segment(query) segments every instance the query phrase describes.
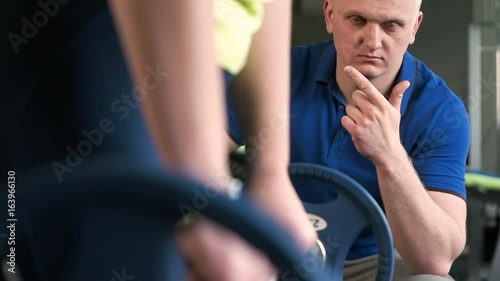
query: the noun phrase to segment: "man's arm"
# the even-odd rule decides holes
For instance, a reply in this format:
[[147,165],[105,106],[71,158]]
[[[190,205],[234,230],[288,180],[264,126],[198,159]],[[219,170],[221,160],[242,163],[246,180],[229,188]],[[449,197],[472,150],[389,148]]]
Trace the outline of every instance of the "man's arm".
[[[376,168],[381,194],[389,224],[393,233],[395,245],[403,259],[409,264],[416,273],[445,276],[449,271],[452,264],[464,248],[466,237],[465,229],[466,211],[465,201],[454,195],[438,192],[428,192],[421,182],[405,150],[400,141],[399,133],[401,100],[403,94],[409,85],[408,81],[404,81],[395,86],[388,101],[361,73],[349,65],[345,70],[346,74],[354,81],[360,90],[352,93],[352,103],[347,106],[346,111],[347,115],[342,118],[342,124],[349,132],[358,151],[373,162]],[[455,131],[457,136],[449,136],[450,141],[459,137],[468,138],[467,131]],[[455,163],[449,163],[445,165],[464,165],[458,158]],[[434,151],[435,157],[439,157],[438,152]],[[461,145],[455,149],[464,149]],[[461,154],[461,150],[455,152]]]
[[394,238],[395,246],[402,257],[412,268],[417,274],[431,274],[443,276],[449,273],[452,263],[460,254],[465,246],[466,236],[465,230],[466,214],[466,204],[464,200],[454,195],[442,192],[426,191],[407,156],[406,151],[402,148],[397,154],[401,158],[390,160],[386,164],[376,165],[381,193],[386,213]]

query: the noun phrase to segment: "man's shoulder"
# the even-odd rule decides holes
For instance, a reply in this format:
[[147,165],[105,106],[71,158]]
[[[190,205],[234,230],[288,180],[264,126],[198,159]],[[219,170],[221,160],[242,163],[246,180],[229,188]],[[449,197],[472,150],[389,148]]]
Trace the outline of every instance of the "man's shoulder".
[[308,63],[318,63],[320,58],[322,54],[327,48],[332,47],[333,43],[332,39],[325,41],[304,45],[296,45],[292,46],[291,50],[292,58],[292,63],[299,63],[303,64]]
[[[444,127],[454,122],[450,122],[450,119],[463,120],[468,120],[467,112],[463,100],[446,84],[445,80],[428,67],[423,61],[413,58],[415,62],[414,82],[415,84],[410,93],[407,106],[404,114],[407,119],[411,119],[420,120],[425,119],[429,120],[429,118],[433,119],[432,126]],[[466,126],[467,122],[463,122],[462,125]],[[465,133],[466,128],[463,129]]]
[[416,64],[415,65],[416,70],[415,77],[420,87],[433,88],[438,88],[444,91],[452,91],[447,85],[443,78],[442,78],[437,74],[430,68],[421,60],[417,58],[412,56],[410,53],[406,53],[412,57]]
[[436,73],[421,60],[417,58],[414,58],[416,65],[416,73],[417,85],[419,92],[425,95],[432,94],[434,100],[438,99],[445,99],[449,101],[453,100],[456,101],[461,101],[454,91],[449,87],[444,79]]
[[333,58],[333,41],[331,40],[312,44],[293,46],[291,52],[291,64],[292,92],[306,85],[312,85],[311,82],[316,81],[329,72],[328,76],[330,77]]
[[330,46],[332,46],[333,42],[330,38],[329,40],[311,43],[309,44],[303,44],[293,45],[292,48],[292,52],[310,51],[321,50]]

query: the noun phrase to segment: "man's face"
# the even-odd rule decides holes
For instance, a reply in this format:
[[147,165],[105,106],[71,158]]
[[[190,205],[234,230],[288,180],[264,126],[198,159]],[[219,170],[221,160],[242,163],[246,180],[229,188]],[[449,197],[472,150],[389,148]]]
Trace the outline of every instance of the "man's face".
[[414,42],[416,33],[422,19],[422,14],[419,10],[419,0],[325,0],[324,9],[327,31],[332,33],[337,52],[337,66],[342,68],[346,65],[351,65],[356,68],[369,79],[381,77],[386,73],[394,74],[399,70],[403,56],[408,46]]

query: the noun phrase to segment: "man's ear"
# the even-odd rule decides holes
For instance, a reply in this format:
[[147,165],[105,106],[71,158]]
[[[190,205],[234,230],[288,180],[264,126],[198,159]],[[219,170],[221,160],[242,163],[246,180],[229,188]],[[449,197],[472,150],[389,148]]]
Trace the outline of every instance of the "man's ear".
[[416,35],[418,31],[422,21],[423,21],[423,12],[419,10],[415,24],[413,28],[412,35],[410,39],[410,44],[412,44],[414,43],[416,39]]
[[332,25],[333,17],[333,5],[332,0],[325,0],[323,6],[323,10],[325,22],[326,30],[329,34],[332,34],[333,32],[333,23]]

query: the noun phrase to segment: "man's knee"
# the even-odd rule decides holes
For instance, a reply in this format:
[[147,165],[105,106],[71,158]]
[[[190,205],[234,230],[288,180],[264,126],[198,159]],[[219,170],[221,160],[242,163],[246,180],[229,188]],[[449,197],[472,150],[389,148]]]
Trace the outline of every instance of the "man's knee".
[[395,278],[394,277],[393,281],[453,281],[454,279],[449,276],[445,277],[438,276],[434,275],[427,274],[423,274],[421,275],[416,275],[403,277]]
[[393,281],[451,281],[455,280],[450,276],[444,277],[428,274],[423,274],[417,275],[405,261],[401,257],[397,252],[396,254]]

